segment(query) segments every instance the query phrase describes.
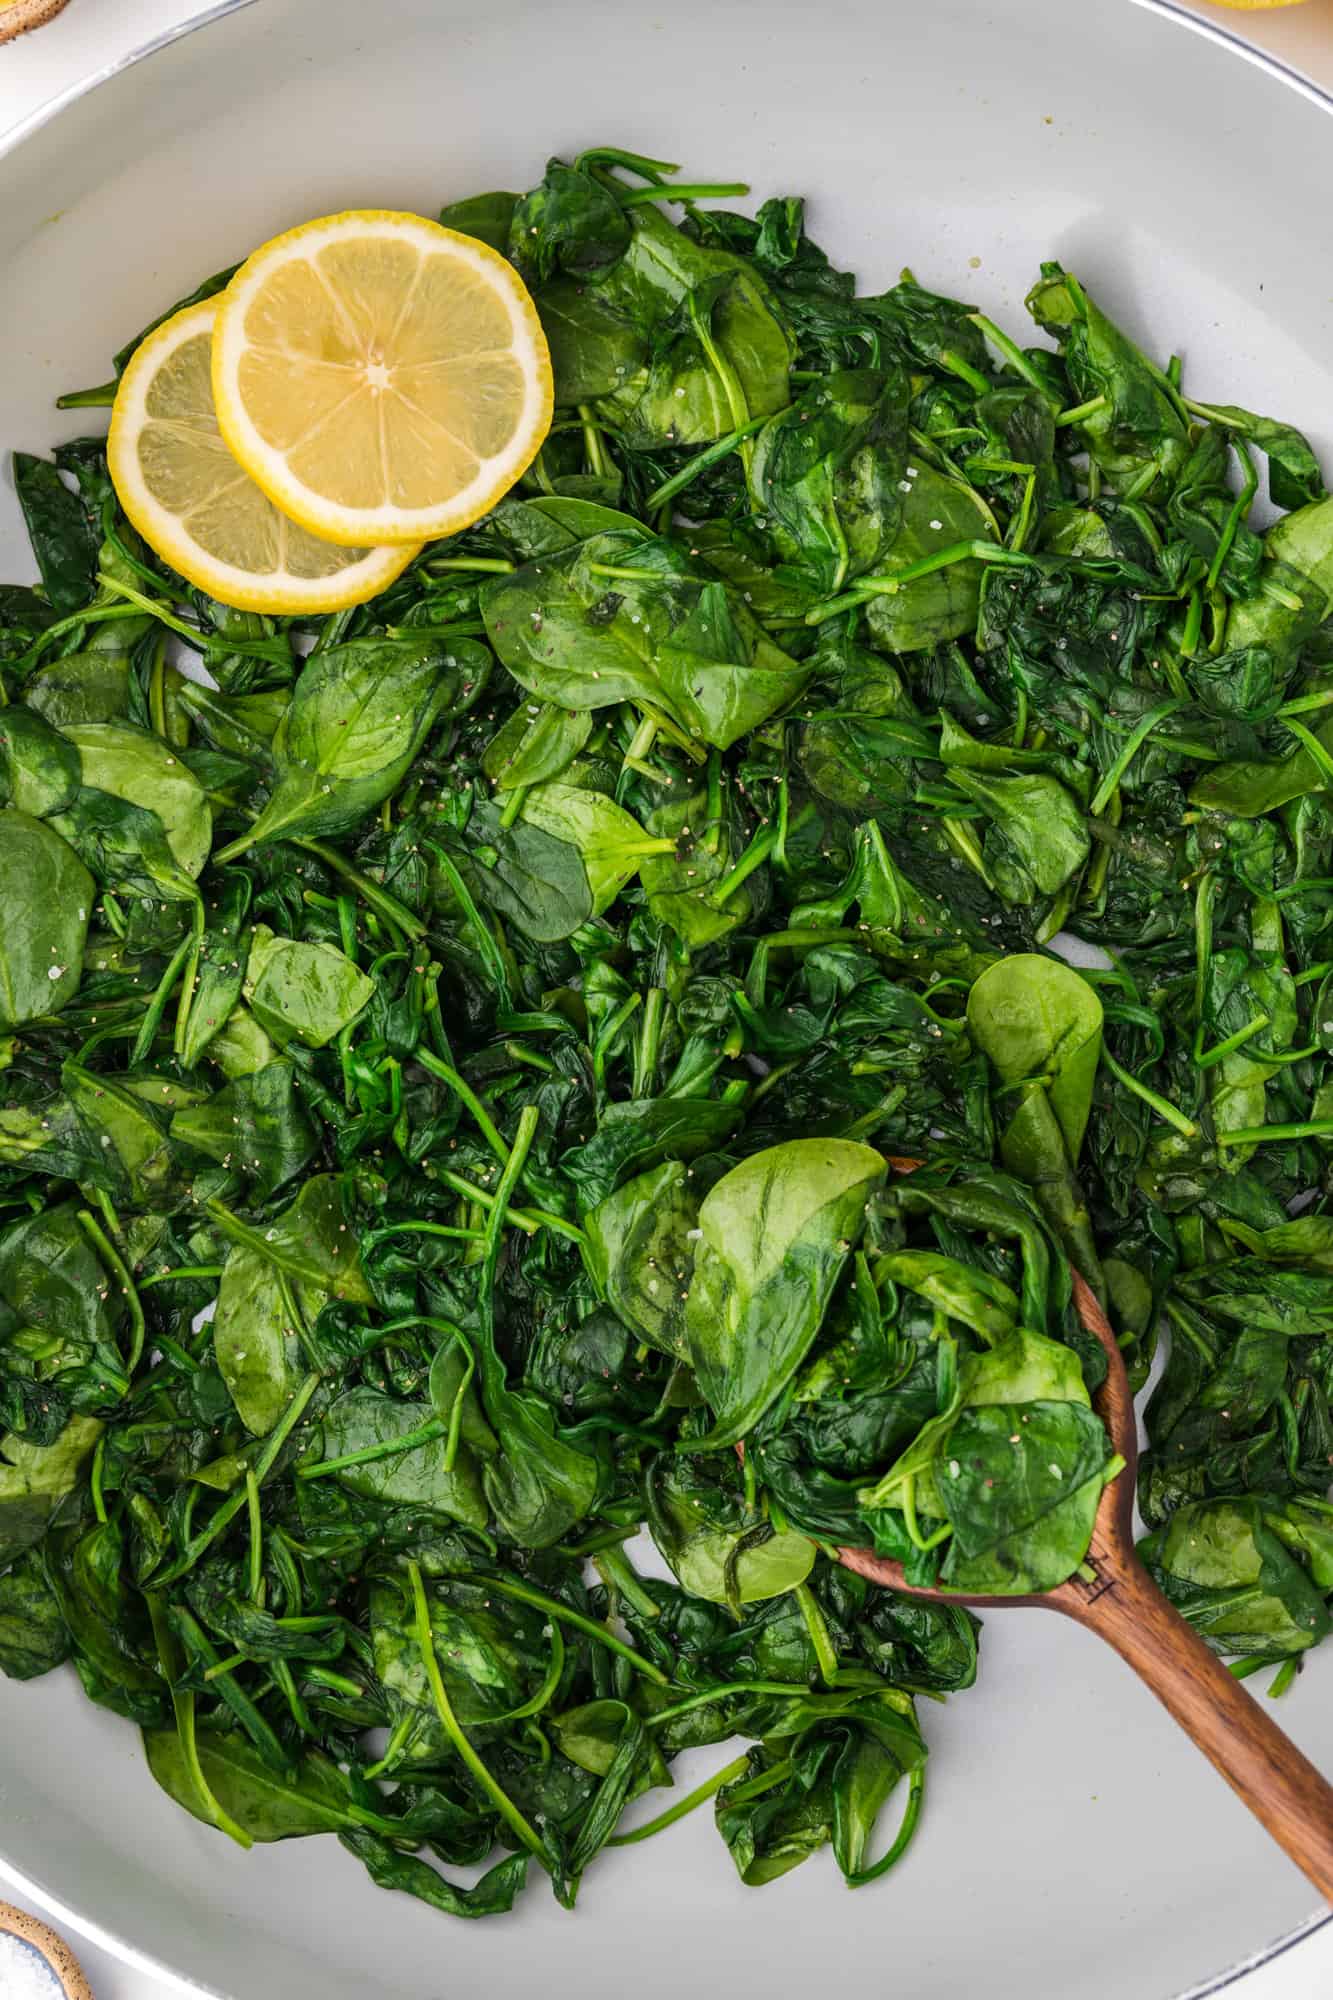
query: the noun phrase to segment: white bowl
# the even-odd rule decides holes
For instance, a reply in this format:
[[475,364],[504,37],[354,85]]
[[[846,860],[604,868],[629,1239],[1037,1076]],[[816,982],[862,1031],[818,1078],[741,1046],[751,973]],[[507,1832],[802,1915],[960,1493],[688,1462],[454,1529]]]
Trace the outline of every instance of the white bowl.
[[[0,280],[5,298],[0,443],[39,451],[91,424],[53,410],[56,392],[105,377],[113,350],[156,310],[284,225],[349,204],[420,208],[491,186],[528,186],[549,154],[603,141],[685,161],[693,174],[750,177],[757,193],[807,193],[816,237],[878,287],[902,266],[1021,328],[1021,298],[1042,257],[1059,256],[1157,354],[1183,352],[1188,390],[1329,429],[1328,193],[1333,181],[1333,107],[1310,87],[1170,14],[1102,0],[935,0],[911,10],[876,0],[667,0],[651,13],[627,0],[378,0],[268,0],[216,9],[206,30],[173,41],[31,130],[0,170]],[[642,1850],[598,1860],[572,1917],[535,1888],[512,1919],[468,1926],[381,1891],[327,1838],[242,1853],[177,1810],[148,1777],[134,1728],[89,1705],[68,1672],[25,1687],[0,1680],[0,1861],[98,1936],[239,2000],[436,2000],[443,1995],[665,1995],[846,1990],[910,2000],[1154,2000],[1229,1983],[1221,1968],[1266,1955],[1314,1924],[1311,1890],[1118,1661],[1060,1619],[1017,1611],[987,1615],[980,1688],[941,1707],[922,1704],[933,1755],[924,1830],[899,1873],[850,1899],[825,1857],[761,1893],[742,1889],[705,1811]],[[1333,1767],[1333,1645],[1283,1702],[1282,1719],[1309,1754]],[[16,506],[0,493],[0,577],[32,573]]]

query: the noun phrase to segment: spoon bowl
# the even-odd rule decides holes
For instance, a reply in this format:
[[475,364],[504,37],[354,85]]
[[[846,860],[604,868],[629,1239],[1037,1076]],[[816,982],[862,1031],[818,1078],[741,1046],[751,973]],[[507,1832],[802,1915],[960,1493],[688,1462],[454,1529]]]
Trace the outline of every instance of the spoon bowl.
[[1132,1391],[1115,1333],[1093,1290],[1077,1271],[1072,1271],[1073,1300],[1084,1329],[1098,1340],[1106,1356],[1107,1373],[1093,1400],[1124,1467],[1102,1490],[1084,1569],[1045,1593],[1008,1596],[972,1595],[908,1583],[900,1563],[863,1548],[840,1547],[836,1555],[844,1566],[872,1582],[909,1595],[975,1607],[1038,1607],[1062,1613],[1109,1644],[1134,1670],[1326,1900],[1333,1902],[1333,1788],[1272,1720],[1150,1578],[1135,1552],[1133,1522],[1137,1437]]

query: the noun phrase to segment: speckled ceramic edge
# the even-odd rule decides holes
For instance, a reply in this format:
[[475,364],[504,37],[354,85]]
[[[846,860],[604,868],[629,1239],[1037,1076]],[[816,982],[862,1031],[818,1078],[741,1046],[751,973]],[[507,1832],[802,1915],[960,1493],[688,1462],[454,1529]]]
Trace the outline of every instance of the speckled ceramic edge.
[[10,1904],[0,1903],[0,1932],[14,1936],[35,1949],[49,1966],[68,2000],[93,2000],[93,1996],[79,1963],[66,1943],[44,1923]]
[[[69,106],[115,76],[188,35],[250,5],[255,0],[218,0],[218,4],[162,33],[87,76],[43,104],[0,138],[0,162]],[[1214,42],[1295,91],[1326,112],[1333,114],[1333,95],[1307,75],[1273,55],[1248,43],[1239,33],[1170,0],[1132,0],[1134,4]],[[1168,2000],[1209,2000],[1279,1958],[1333,1921],[1333,1909],[1320,1909],[1300,1925],[1230,1967],[1212,1974]],[[178,1974],[125,1941],[62,1907],[57,1913],[79,1931],[132,1966],[151,1973],[179,1991],[204,1996],[209,1989],[187,1985]],[[67,1948],[61,1947],[79,1979],[70,2000],[94,2000]],[[11,1866],[0,1861],[0,1875],[22,1891],[28,1886]],[[0,1916],[22,1914],[0,1903]],[[23,1919],[36,1930],[44,1929],[32,1919]]]
[[0,43],[6,42],[43,24],[61,11],[68,4],[68,0],[19,0],[12,13],[18,18],[12,18],[9,9],[0,18]]

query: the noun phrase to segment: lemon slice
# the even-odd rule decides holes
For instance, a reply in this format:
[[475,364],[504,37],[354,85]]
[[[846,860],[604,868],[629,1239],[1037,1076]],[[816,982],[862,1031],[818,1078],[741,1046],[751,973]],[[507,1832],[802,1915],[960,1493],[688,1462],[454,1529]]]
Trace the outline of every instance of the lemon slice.
[[343,544],[416,542],[455,533],[492,508],[534,459],[551,421],[553,394],[548,348],[532,300],[510,264],[487,245],[411,214],[367,209],[315,220],[274,239],[250,256],[222,296],[214,339],[213,386],[222,435],[239,461],[281,510],[323,538]]
[[220,435],[211,394],[211,357],[217,301],[209,300],[176,313],[137,348],[121,380],[113,408],[107,449],[109,472],[127,516],[153,549],[189,581],[234,608],[265,612],[316,613],[349,607],[376,595],[398,576],[417,551],[411,547],[346,548],[322,541],[284,517],[230,454]]

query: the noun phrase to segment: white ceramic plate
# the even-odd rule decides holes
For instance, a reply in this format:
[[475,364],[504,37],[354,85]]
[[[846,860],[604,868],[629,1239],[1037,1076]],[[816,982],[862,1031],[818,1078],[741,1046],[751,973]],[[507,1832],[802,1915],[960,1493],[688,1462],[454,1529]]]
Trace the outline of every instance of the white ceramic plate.
[[[693,173],[750,176],[757,193],[807,193],[818,239],[878,287],[909,261],[921,278],[1022,327],[1021,298],[1042,257],[1059,256],[1157,353],[1183,352],[1189,390],[1333,429],[1326,364],[1333,338],[1327,271],[1333,128],[1319,93],[1171,15],[1110,0],[934,0],[911,10],[878,0],[668,0],[651,12],[629,0],[266,0],[215,9],[210,22],[40,122],[0,169],[0,444],[42,450],[81,427],[51,408],[58,390],[105,377],[110,353],[155,310],[283,226],[346,205],[420,208],[487,186],[528,186],[549,154],[603,141],[685,161]],[[760,1893],[742,1890],[705,1812],[642,1851],[599,1860],[572,1917],[535,1889],[512,1920],[467,1926],[380,1891],[330,1839],[242,1853],[182,1814],[150,1781],[132,1727],[88,1705],[70,1674],[23,1687],[0,1681],[0,1860],[93,1933],[236,2000],[434,2000],[449,1995],[608,1997],[845,1990],[910,2000],[1154,2000],[1216,1992],[1241,1966],[1311,1925],[1312,1893],[1118,1661],[1056,1618],[1011,1611],[987,1616],[980,1688],[922,1716],[932,1747],[928,1815],[909,1860],[889,1882],[849,1897],[824,1859]],[[1283,1704],[1283,1722],[1316,1760],[1333,1767],[1333,1646]],[[31,573],[12,494],[0,493],[0,577]]]

